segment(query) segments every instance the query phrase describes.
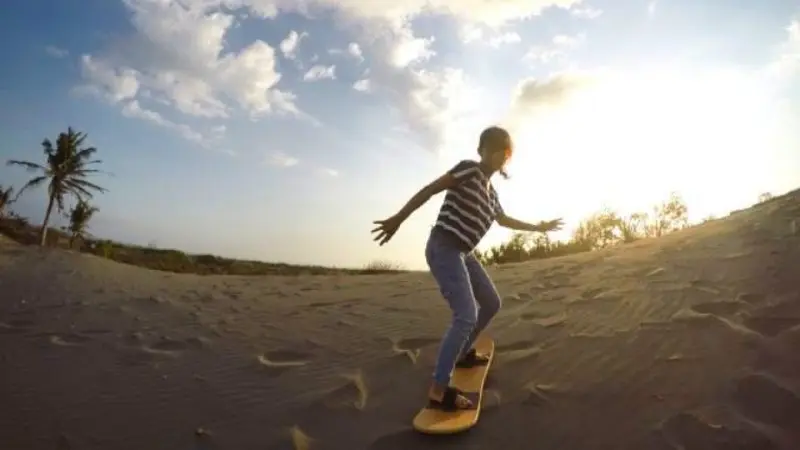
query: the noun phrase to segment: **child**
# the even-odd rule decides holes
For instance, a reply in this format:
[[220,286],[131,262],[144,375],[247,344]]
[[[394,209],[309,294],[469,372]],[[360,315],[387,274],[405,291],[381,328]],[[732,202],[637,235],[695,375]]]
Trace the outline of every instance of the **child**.
[[472,407],[471,402],[455,387],[449,385],[454,366],[467,367],[487,363],[486,355],[477,354],[471,345],[501,307],[501,299],[487,273],[472,252],[495,220],[502,226],[515,230],[545,232],[561,229],[562,221],[557,219],[535,225],[517,220],[506,215],[498,200],[498,196],[490,180],[495,171],[508,178],[504,168],[512,153],[513,146],[509,133],[501,127],[489,127],[481,133],[478,146],[480,161],[464,160],[416,193],[398,213],[387,219],[374,222],[379,225],[371,232],[378,233],[374,240],[383,245],[391,239],[405,219],[437,193],[448,190],[426,246],[426,261],[453,313],[452,323],[442,339],[429,392],[430,406],[447,410]]

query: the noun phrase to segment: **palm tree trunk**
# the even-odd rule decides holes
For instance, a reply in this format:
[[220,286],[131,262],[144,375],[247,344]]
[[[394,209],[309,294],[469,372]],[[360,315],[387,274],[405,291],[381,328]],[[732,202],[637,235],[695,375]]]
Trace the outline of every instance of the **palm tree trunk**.
[[46,246],[46,241],[48,225],[52,210],[55,200],[55,194],[50,194],[49,200],[45,216],[42,225],[40,232],[41,237],[41,241],[40,246]]

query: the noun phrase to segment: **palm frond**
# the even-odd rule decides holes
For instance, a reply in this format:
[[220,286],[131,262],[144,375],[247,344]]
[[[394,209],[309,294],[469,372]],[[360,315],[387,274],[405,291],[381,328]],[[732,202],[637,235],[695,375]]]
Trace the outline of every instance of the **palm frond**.
[[34,188],[39,186],[49,179],[49,176],[43,175],[32,179],[27,182],[16,194],[14,198],[14,202],[16,202],[23,192],[29,188]]
[[75,180],[66,180],[64,184],[65,189],[71,192],[81,201],[93,198],[93,193],[84,187],[80,185],[75,183]]
[[97,152],[97,149],[93,147],[89,147],[79,150],[75,155],[75,157],[82,160],[87,159],[93,154]]
[[6,162],[8,166],[21,166],[25,168],[29,171],[47,171],[46,167],[39,164],[27,161],[14,160],[10,160]]
[[92,189],[102,193],[107,191],[106,189],[100,186],[81,178],[69,178],[69,182],[85,189]]

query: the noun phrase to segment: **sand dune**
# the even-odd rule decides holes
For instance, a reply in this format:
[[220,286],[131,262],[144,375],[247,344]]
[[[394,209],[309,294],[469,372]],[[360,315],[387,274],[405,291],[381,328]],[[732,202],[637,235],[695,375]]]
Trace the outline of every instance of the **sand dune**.
[[376,276],[237,277],[178,275],[146,270],[80,254],[20,246],[0,239],[0,449],[35,449],[383,449],[467,448],[528,449],[800,449],[800,232],[800,193],[794,193],[701,227],[607,251],[498,267],[491,270],[506,303],[491,330],[497,341],[498,360],[490,375],[486,408],[478,427],[464,435],[432,438],[413,433],[409,422],[421,405],[439,337],[447,320],[447,310],[428,273]]

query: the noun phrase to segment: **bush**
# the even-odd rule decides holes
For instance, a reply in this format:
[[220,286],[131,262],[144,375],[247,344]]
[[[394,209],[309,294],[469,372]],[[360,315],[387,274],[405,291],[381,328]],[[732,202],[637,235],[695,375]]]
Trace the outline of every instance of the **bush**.
[[364,267],[364,272],[371,273],[384,273],[404,271],[405,269],[403,265],[398,263],[393,262],[384,260],[377,260],[369,263]]
[[553,241],[545,234],[522,232],[515,232],[509,241],[482,252],[476,250],[476,256],[485,265],[499,264],[554,257],[602,249],[651,237],[658,237],[688,227],[688,208],[682,198],[673,192],[667,200],[654,208],[650,213],[638,212],[625,217],[607,208],[597,212],[579,223],[568,241]]

